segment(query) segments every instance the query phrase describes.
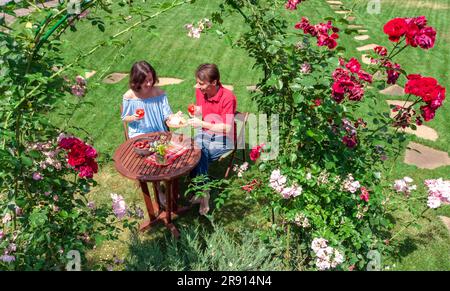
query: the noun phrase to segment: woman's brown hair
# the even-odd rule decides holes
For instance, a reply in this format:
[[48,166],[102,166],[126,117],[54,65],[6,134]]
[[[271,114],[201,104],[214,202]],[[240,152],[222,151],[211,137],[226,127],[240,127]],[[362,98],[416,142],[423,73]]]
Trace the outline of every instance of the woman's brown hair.
[[210,83],[214,81],[220,82],[220,74],[217,65],[213,64],[202,64],[197,68],[196,73],[196,77],[201,80],[203,81],[207,81]]
[[140,91],[141,89],[141,85],[145,80],[150,72],[153,78],[153,82],[152,86],[157,82],[159,81],[155,70],[148,62],[144,61],[140,61],[135,63],[134,63],[131,69],[130,74],[129,86],[132,90],[136,91]]

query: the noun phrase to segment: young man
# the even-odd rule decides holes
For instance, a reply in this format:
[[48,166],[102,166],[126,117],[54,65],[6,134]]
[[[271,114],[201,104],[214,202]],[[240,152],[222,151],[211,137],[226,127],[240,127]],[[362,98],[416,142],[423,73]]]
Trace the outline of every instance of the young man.
[[[216,64],[201,64],[196,71],[196,106],[193,118],[187,122],[192,126],[199,129],[195,139],[202,152],[200,161],[196,168],[191,172],[191,176],[204,175],[208,175],[208,164],[218,159],[226,152],[234,149],[234,115],[236,111],[237,103],[236,98],[233,92],[223,87],[220,81],[220,74]],[[209,210],[209,192],[201,201],[200,210],[200,214],[205,215]]]

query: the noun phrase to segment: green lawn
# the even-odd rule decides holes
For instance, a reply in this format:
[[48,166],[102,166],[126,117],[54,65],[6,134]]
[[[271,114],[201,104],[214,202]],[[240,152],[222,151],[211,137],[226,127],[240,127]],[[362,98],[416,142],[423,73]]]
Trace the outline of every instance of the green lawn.
[[[127,78],[116,84],[103,84],[99,77],[114,72],[128,72],[133,62],[144,59],[152,63],[160,77],[173,77],[185,80],[182,84],[165,86],[173,111],[185,110],[186,105],[194,99],[194,71],[199,63],[210,62],[218,64],[221,71],[223,84],[233,84],[240,111],[257,112],[246,86],[256,84],[261,72],[252,69],[253,61],[244,51],[230,47],[213,33],[202,35],[201,39],[187,38],[183,25],[211,15],[221,1],[197,0],[195,4],[179,7],[151,21],[156,28],[153,33],[144,28],[135,30],[123,38],[130,41],[120,52],[116,47],[102,49],[83,61],[86,71],[95,69],[98,73],[89,81],[90,92],[74,110],[61,102],[60,111],[65,107],[74,112],[72,118],[63,120],[53,112],[49,117],[57,124],[81,127],[89,133],[105,162],[97,178],[99,184],[90,195],[99,202],[110,203],[109,192],[115,192],[123,195],[128,203],[135,202],[142,205],[141,195],[132,182],[120,177],[108,159],[123,140],[123,135],[119,112],[122,96],[127,89]],[[397,60],[408,73],[419,73],[437,78],[441,85],[448,87],[450,78],[447,73],[450,50],[447,46],[450,36],[450,26],[448,16],[450,5],[447,0],[415,1],[406,0],[382,1],[381,14],[368,14],[366,8],[367,1],[341,0],[348,9],[355,3],[354,14],[357,18],[352,24],[362,24],[372,38],[359,42],[353,39],[353,35],[340,34],[339,44],[347,49],[345,56],[361,58],[355,47],[373,43],[390,47],[387,36],[382,33],[382,27],[390,18],[425,15],[428,19],[428,23],[438,31],[435,47],[428,51],[411,48]],[[450,238],[447,231],[437,218],[437,214],[450,216],[450,206],[444,206],[435,213],[429,212],[427,218],[420,221],[421,229],[410,228],[402,237],[401,260],[395,263],[395,269],[414,270],[450,270]],[[77,25],[78,32],[68,32],[63,39],[62,56],[69,62],[80,51],[85,51],[98,41],[127,26],[106,23],[106,32],[102,33],[86,20]],[[229,229],[238,229],[258,222],[258,209],[251,211],[247,205],[241,203],[242,198],[238,192],[217,216]],[[419,187],[413,197],[426,195],[423,185],[423,179],[443,177],[450,180],[450,167],[441,167],[434,170],[419,170],[415,167],[402,163],[403,156],[389,162],[393,167],[393,173],[388,177],[391,181],[407,175],[413,178]],[[427,124],[438,131],[439,138],[435,143],[412,136],[407,138],[450,153],[450,131],[447,121],[450,117],[450,103],[447,99],[437,113],[435,119]],[[283,11],[282,14],[294,23],[304,15],[317,22],[328,16],[337,16],[325,1],[309,0],[301,4],[298,11]],[[123,257],[128,253],[128,233],[123,233],[121,241],[108,244],[91,254],[93,261],[117,254]],[[398,229],[411,217],[408,212],[402,211],[404,202],[395,200],[399,209],[394,215]],[[235,37],[244,31],[238,16],[226,20],[229,29]],[[205,225],[206,220],[198,217],[193,209],[190,214],[178,220],[177,225],[188,225],[198,219]],[[147,239],[160,237],[166,229],[158,227],[156,231],[141,235]],[[387,111],[388,107],[384,100],[389,98],[380,94],[377,109]],[[127,15],[126,8],[116,7],[114,11]],[[76,104],[77,98],[68,97],[69,103]],[[362,108],[362,114],[369,113],[369,108]],[[344,25],[337,25],[344,30]],[[404,84],[404,79],[399,84]]]

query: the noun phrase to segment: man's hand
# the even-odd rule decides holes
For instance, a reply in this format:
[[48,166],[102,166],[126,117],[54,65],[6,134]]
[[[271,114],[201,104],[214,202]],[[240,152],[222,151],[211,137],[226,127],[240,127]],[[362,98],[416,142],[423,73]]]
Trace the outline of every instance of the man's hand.
[[203,121],[198,118],[194,117],[195,118],[192,118],[188,120],[187,121],[190,126],[197,127],[203,127]]

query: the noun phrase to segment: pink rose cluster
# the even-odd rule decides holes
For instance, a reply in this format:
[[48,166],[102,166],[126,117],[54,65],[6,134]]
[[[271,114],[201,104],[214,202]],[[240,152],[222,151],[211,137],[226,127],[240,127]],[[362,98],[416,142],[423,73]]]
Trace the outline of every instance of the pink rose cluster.
[[295,29],[299,29],[303,30],[305,34],[308,34],[312,36],[317,38],[317,46],[326,46],[330,49],[334,49],[337,45],[336,39],[340,36],[336,33],[340,30],[336,27],[332,26],[331,20],[326,23],[320,23],[312,26],[307,17],[302,17],[301,21],[295,24]]
[[292,10],[296,10],[298,5],[303,1],[305,0],[288,0],[285,5],[286,9]]
[[450,180],[444,180],[441,178],[437,179],[429,179],[424,181],[424,183],[428,189],[428,200],[427,205],[431,208],[437,208],[441,206],[442,203],[446,204],[450,203]]
[[361,69],[361,66],[357,59],[352,58],[346,63],[344,59],[339,59],[340,67],[336,69],[333,73],[333,78],[334,82],[332,86],[332,97],[337,103],[341,103],[346,97],[350,100],[355,101],[359,101],[363,98],[364,92],[363,86],[363,82],[372,83],[372,77],[373,76]]
[[287,177],[281,174],[281,171],[279,169],[272,171],[269,181],[269,186],[279,193],[284,199],[288,199],[290,198],[299,196],[302,192],[303,190],[301,186],[295,184],[295,182],[292,186],[288,187],[287,186]]
[[68,164],[72,167],[78,172],[80,178],[92,178],[94,173],[98,173],[98,165],[96,161],[97,153],[95,149],[92,146],[88,145],[81,140],[75,137],[67,137],[62,134],[58,139],[59,147],[67,151],[67,158]]
[[412,190],[416,190],[418,186],[414,185],[410,185],[413,181],[413,179],[409,177],[404,177],[404,178],[397,180],[394,181],[394,183],[393,187],[396,191],[400,193],[404,193],[407,196],[409,196]]
[[122,196],[115,193],[111,193],[110,195],[112,200],[112,206],[114,215],[119,219],[122,219],[127,213],[127,206]]
[[40,152],[45,156],[45,160],[41,161],[39,165],[41,169],[45,169],[48,167],[52,167],[58,170],[62,170],[62,165],[58,158],[58,154],[60,153],[61,149],[54,149],[52,143],[50,142],[38,142],[31,144],[28,148],[28,150],[35,150]]
[[86,79],[81,76],[77,75],[75,81],[76,79],[76,84],[71,87],[71,91],[73,95],[80,97],[83,97],[86,93],[87,86],[87,82]]
[[361,185],[359,181],[355,180],[352,174],[348,174],[347,178],[343,181],[342,187],[344,190],[353,194],[357,192],[359,189],[360,193],[360,199],[366,202],[368,202],[370,197],[370,194],[367,188]]
[[319,270],[325,270],[335,268],[344,262],[344,258],[342,254],[336,249],[328,246],[328,241],[323,238],[315,238],[311,244],[311,248],[314,252],[317,258],[315,262],[316,266]]
[[206,29],[208,29],[212,27],[212,23],[209,19],[205,18],[200,20],[199,20],[197,24],[197,27],[195,27],[192,23],[186,24],[184,26],[185,29],[188,30],[188,37],[192,38],[196,38],[199,39],[201,35],[202,32]]

